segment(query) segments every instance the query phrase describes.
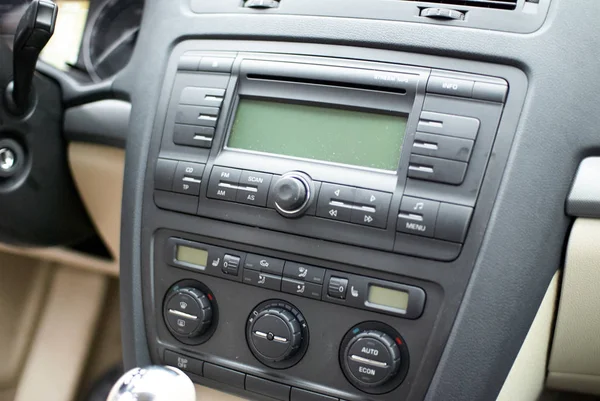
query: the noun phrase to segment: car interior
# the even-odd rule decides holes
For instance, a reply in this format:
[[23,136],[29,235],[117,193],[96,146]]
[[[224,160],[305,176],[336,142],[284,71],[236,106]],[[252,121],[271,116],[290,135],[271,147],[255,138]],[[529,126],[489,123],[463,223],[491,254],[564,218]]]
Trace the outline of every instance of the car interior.
[[0,359],[0,401],[494,401],[586,401],[600,397],[600,116],[598,108],[600,65],[599,1],[575,0],[0,0]]

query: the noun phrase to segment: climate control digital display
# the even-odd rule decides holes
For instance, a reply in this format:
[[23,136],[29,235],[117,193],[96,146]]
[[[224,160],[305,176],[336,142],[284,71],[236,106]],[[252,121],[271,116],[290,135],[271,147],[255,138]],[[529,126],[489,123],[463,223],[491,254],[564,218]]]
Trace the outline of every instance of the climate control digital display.
[[370,303],[381,306],[402,310],[406,310],[409,303],[409,294],[408,292],[392,289],[374,285],[370,285],[369,288],[367,300]]

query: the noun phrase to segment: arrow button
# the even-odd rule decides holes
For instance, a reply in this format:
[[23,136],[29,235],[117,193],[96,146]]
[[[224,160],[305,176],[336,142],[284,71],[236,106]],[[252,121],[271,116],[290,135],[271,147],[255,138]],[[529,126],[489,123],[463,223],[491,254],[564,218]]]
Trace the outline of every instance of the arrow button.
[[357,224],[378,228],[386,228],[390,205],[392,197],[391,193],[362,189],[357,189],[356,191],[355,202],[351,217],[351,222]]

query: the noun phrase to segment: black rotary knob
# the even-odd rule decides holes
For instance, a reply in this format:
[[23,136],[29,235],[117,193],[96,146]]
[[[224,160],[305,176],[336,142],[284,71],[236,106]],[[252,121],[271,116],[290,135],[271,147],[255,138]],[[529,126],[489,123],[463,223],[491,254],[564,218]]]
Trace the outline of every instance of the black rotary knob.
[[275,368],[287,368],[298,362],[305,353],[308,343],[308,328],[304,319],[300,312],[287,302],[281,301],[273,301],[262,304],[252,312],[248,320],[246,334],[249,346],[256,358],[266,365]]
[[405,376],[408,368],[408,350],[403,340],[395,330],[385,324],[376,322],[366,322],[355,327],[345,336],[340,349],[340,361],[346,378],[356,387],[363,391],[373,394],[380,394],[390,391],[401,383]]
[[177,337],[181,339],[191,339],[202,336],[211,326],[213,315],[213,311],[211,302],[203,291],[192,287],[175,287],[170,292],[165,300],[163,313],[169,330]]
[[305,174],[297,172],[291,172],[285,174],[278,179],[274,185],[272,190],[276,209],[280,214],[286,217],[296,217],[302,215],[311,204],[314,191],[314,186],[311,179]]

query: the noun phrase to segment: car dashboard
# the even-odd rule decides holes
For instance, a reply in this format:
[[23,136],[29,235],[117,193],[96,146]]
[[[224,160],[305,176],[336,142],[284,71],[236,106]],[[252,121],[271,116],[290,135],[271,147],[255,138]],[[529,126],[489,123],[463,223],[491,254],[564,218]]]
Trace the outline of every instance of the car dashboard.
[[[102,215],[94,212],[103,194],[85,195],[81,190],[90,184],[75,173],[75,185],[60,170],[47,175],[74,198],[54,199],[34,213],[55,215],[37,224],[39,231],[81,208],[80,218],[37,239],[16,220],[10,222],[14,242],[72,246],[85,236],[100,235],[120,269],[122,332],[125,368],[158,364],[181,368],[196,384],[253,400],[309,401],[496,400],[531,326],[551,325],[556,288],[574,218],[594,215],[564,206],[581,162],[599,151],[596,77],[599,72],[596,24],[586,1],[542,0],[339,1],[335,0],[57,0],[63,23],[41,55],[38,73],[59,85],[54,97],[63,99],[51,129],[62,130],[71,154],[59,153],[63,168],[77,147],[101,159],[104,147],[125,149],[119,241],[105,233]],[[34,112],[20,120],[4,115],[8,136],[32,155],[43,153],[23,134],[26,123],[41,128],[44,119]],[[9,39],[23,5],[18,2],[5,6],[0,31]],[[0,179],[0,195],[37,171],[33,163],[28,174]],[[24,188],[12,201],[32,196]],[[565,365],[549,368],[558,373]]]

